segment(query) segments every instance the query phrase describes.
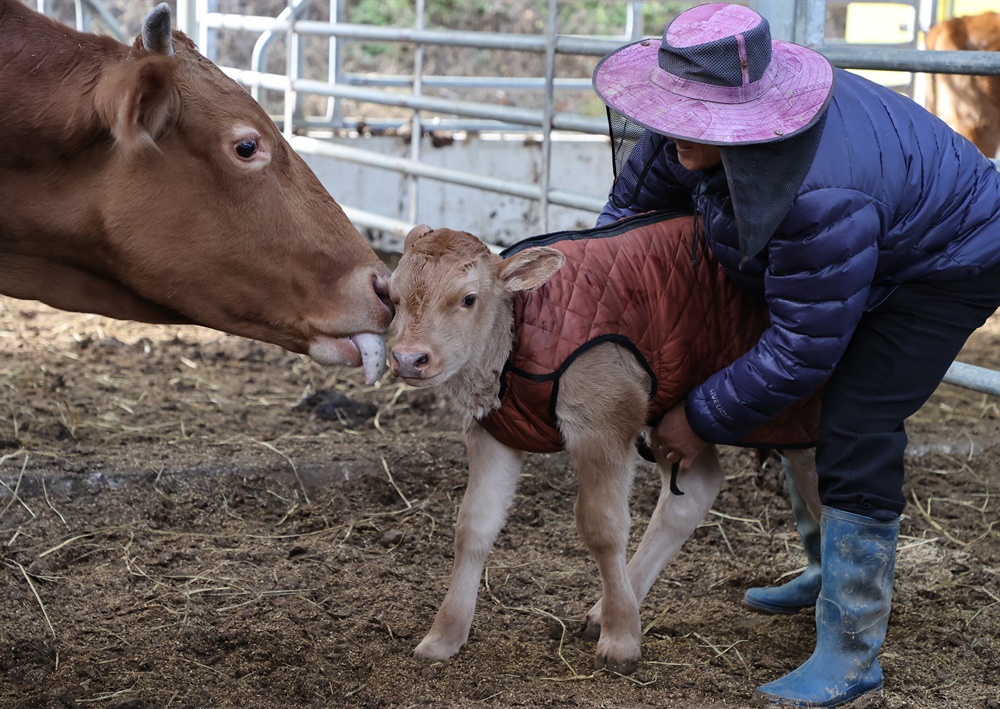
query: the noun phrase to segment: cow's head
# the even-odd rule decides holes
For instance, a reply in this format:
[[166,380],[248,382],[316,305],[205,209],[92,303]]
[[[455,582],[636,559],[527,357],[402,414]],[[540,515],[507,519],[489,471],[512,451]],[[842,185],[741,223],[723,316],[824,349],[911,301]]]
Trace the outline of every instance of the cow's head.
[[110,258],[117,277],[136,294],[199,324],[280,345],[325,363],[360,365],[364,354],[369,379],[382,373],[385,353],[380,336],[392,318],[387,296],[388,271],[312,172],[253,98],[197,51],[195,45],[180,32],[171,32],[169,7],[162,3],[148,17],[127,58],[106,66],[95,93],[98,112],[115,141],[103,179],[101,213],[109,238]]

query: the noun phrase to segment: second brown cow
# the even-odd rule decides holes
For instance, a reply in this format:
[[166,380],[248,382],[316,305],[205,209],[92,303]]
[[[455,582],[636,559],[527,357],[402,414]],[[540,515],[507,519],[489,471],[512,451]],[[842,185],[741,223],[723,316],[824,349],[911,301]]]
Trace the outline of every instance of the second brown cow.
[[[952,128],[975,144],[988,157],[996,157],[1000,148],[1000,76],[976,76],[941,74],[930,74],[927,78],[927,109],[948,123]],[[948,19],[931,27],[925,39],[927,50],[1000,51],[1000,12],[986,12],[979,14]]]

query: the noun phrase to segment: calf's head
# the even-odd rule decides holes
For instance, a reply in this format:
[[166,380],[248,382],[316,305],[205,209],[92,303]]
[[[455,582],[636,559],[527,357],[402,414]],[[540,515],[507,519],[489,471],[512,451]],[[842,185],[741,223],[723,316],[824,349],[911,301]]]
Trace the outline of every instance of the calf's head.
[[365,365],[370,379],[384,371],[385,350],[380,337],[393,315],[387,297],[388,270],[255,100],[201,55],[187,37],[170,29],[169,7],[162,3],[147,19],[126,60],[107,63],[96,91],[96,108],[116,142],[102,174],[101,216],[107,230],[109,261],[117,278],[134,293],[201,325],[277,344],[329,364]]
[[504,260],[472,234],[446,229],[433,230],[421,224],[406,237],[403,255],[390,280],[389,291],[395,311],[391,332],[390,368],[394,374],[415,386],[428,386],[447,382],[460,373],[496,377],[510,352],[513,334],[513,300],[516,293],[538,289],[560,268],[564,260],[563,253],[543,247],[525,249]]

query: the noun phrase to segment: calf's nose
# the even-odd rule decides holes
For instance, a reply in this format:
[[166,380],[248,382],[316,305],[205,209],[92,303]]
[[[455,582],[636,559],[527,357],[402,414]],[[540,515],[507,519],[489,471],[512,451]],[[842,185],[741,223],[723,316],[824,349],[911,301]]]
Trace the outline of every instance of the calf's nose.
[[430,361],[428,353],[417,351],[401,351],[393,349],[392,354],[392,366],[393,372],[399,376],[409,378],[417,378],[422,376],[426,370]]

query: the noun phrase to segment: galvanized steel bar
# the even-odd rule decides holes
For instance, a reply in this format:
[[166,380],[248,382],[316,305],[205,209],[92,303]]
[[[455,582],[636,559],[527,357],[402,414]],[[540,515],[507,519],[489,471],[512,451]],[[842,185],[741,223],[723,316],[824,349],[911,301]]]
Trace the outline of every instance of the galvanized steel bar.
[[198,36],[198,29],[197,12],[195,0],[176,0],[177,22],[177,29],[183,32],[192,39]]
[[[95,16],[115,38],[126,44],[131,44],[132,38],[127,36],[119,23],[100,0],[85,0],[77,5],[77,24],[79,29],[82,24],[84,31],[93,31],[91,25]],[[81,18],[81,7],[85,13]]]
[[557,25],[558,19],[557,0],[549,0],[546,31],[545,76],[544,103],[542,121],[541,170],[539,210],[541,233],[548,232],[549,195],[551,179],[551,140],[554,112],[554,98],[553,83],[555,75],[555,43],[557,36]]
[[[416,162],[420,161],[423,128],[420,110],[414,110],[411,117],[410,160]],[[423,85],[423,67],[425,51],[424,43],[418,43],[414,56],[414,66],[412,86],[413,95],[418,98],[422,95]],[[415,175],[408,176],[409,202],[408,218],[412,222],[416,222],[418,209],[419,180]],[[424,29],[425,0],[416,0],[416,29],[419,31]]]
[[955,361],[948,370],[944,378],[944,382],[995,396],[1000,396],[1000,371]]
[[[262,33],[257,40],[251,53],[250,68],[254,71],[261,71],[265,70],[264,63],[269,47],[280,35],[273,31],[269,30]],[[292,2],[282,10],[277,19],[283,21],[289,18],[296,18],[308,9],[308,0],[292,0]],[[259,102],[259,87],[251,87],[251,95]]]
[[75,14],[75,27],[78,31],[85,32],[92,32],[90,25],[91,21],[91,10],[88,4],[81,0],[74,0]]
[[796,23],[796,35],[793,41],[806,46],[817,48],[823,46],[825,37],[826,0],[798,0],[797,6],[799,13]]
[[296,115],[297,100],[296,83],[301,74],[302,65],[300,59],[300,46],[296,36],[296,21],[293,8],[290,12],[288,27],[286,34],[286,70],[288,74],[289,81],[284,93],[284,99],[283,106],[284,110],[283,131],[286,139],[294,135],[294,122]]
[[[491,88],[539,90],[545,89],[545,79],[541,77],[476,77],[454,76],[423,76],[422,85],[426,88],[462,89],[467,88]],[[412,86],[412,78],[404,75],[381,75],[346,73],[341,78],[342,83],[358,86],[391,87],[396,88]],[[554,90],[588,90],[592,85],[591,78],[556,78],[553,83]]]
[[934,51],[915,49],[897,49],[871,48],[843,45],[829,45],[815,48],[830,60],[836,67],[872,70],[911,71],[930,73],[987,75],[994,76],[1000,75],[1000,52],[978,51]]
[[[337,37],[331,36],[328,55],[329,56],[328,79],[329,83],[334,84],[342,83],[344,56],[343,46]],[[344,120],[340,100],[334,97],[329,97],[325,120],[336,126],[341,126]],[[340,22],[343,10],[341,0],[329,0],[330,22],[335,24]]]
[[214,9],[217,5],[217,0],[196,0],[196,17],[201,18],[198,24],[198,46],[203,55],[213,62],[217,60],[216,53],[216,33],[212,31],[213,27],[204,18],[214,14]]

